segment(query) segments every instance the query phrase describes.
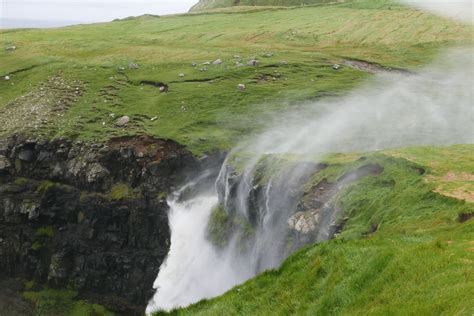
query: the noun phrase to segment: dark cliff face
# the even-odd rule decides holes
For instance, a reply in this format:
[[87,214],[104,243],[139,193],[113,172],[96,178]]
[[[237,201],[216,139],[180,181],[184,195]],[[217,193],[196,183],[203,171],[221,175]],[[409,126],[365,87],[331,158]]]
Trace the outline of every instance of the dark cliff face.
[[175,142],[147,137],[113,139],[106,144],[90,144],[65,140],[47,141],[29,140],[18,137],[7,140],[0,140],[0,278],[20,277],[53,287],[72,288],[85,298],[126,314],[143,313],[146,303],[153,293],[152,286],[160,267],[169,249],[170,238],[165,197],[179,180],[180,174],[199,168],[191,153]]

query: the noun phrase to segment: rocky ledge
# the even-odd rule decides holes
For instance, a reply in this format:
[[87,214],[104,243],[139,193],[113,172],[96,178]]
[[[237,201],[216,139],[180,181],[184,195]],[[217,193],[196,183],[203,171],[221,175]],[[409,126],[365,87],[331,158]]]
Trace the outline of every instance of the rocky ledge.
[[19,278],[55,288],[68,288],[77,291],[82,298],[101,304],[116,312],[129,315],[143,313],[148,300],[152,295],[152,284],[169,249],[170,235],[167,218],[166,196],[186,171],[199,169],[199,164],[184,147],[170,140],[162,140],[144,136],[116,138],[104,144],[94,144],[64,139],[49,141],[16,137],[0,140],[0,279]]

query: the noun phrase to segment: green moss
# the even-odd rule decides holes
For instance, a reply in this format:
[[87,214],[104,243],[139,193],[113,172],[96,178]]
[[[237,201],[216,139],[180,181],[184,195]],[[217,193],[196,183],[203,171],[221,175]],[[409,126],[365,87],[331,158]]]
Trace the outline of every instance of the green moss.
[[168,195],[168,193],[166,192],[160,192],[158,196],[160,199],[165,199]]
[[55,183],[51,181],[47,180],[43,180],[38,186],[36,191],[41,194],[43,194],[45,193],[53,187],[55,186]]
[[46,237],[50,238],[54,237],[55,231],[53,226],[43,226],[45,227],[41,227],[36,230],[36,236],[41,237]]
[[208,234],[208,237],[213,244],[219,247],[225,247],[228,243],[232,234],[237,233],[239,238],[239,243],[243,250],[244,249],[248,240],[253,236],[255,230],[249,222],[244,218],[236,214],[230,214],[225,210],[223,206],[219,204],[212,210],[208,224],[207,230]]
[[84,316],[88,315],[107,316],[115,315],[104,307],[96,304],[91,304],[83,300],[80,300],[77,292],[69,290],[59,290],[46,288],[41,291],[36,292],[30,291],[24,292],[23,296],[27,299],[33,302],[36,306],[36,311],[37,315],[43,315],[47,316],[58,315]]
[[36,251],[42,248],[43,248],[43,244],[38,241],[36,241],[32,244],[31,249]]
[[19,186],[25,186],[29,184],[30,182],[30,180],[26,178],[18,177],[20,178],[16,178],[14,183]]
[[126,184],[122,183],[118,183],[113,186],[109,194],[111,199],[114,200],[134,199],[139,197],[139,194],[132,189],[131,187]]
[[220,247],[224,247],[228,243],[229,235],[229,220],[230,216],[227,213],[222,205],[218,205],[213,208],[209,221],[207,231],[208,229],[208,236],[212,243]]
[[28,290],[32,289],[36,284],[37,283],[33,280],[29,280],[31,281],[26,281],[24,285],[25,289]]

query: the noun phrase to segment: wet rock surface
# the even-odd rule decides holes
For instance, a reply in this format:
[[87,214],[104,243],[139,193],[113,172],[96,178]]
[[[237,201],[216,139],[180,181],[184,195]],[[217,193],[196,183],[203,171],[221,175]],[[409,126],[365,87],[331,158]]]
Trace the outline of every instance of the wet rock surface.
[[103,305],[116,312],[128,315],[143,314],[148,300],[153,294],[152,286],[160,267],[169,249],[170,238],[165,197],[180,180],[180,175],[198,168],[198,163],[186,149],[175,142],[143,136],[115,138],[105,144],[92,144],[62,139],[51,141],[14,137],[0,141],[0,281],[17,277],[38,282],[53,288],[73,288],[83,298]]
[[[361,166],[352,170],[348,170],[337,179],[330,181],[325,177],[314,183],[310,183],[315,175],[327,168],[327,164],[308,162],[301,162],[291,163],[283,167],[279,166],[275,174],[273,166],[278,166],[278,160],[269,158],[261,165],[257,165],[251,172],[245,171],[236,171],[232,165],[227,164],[222,171],[220,178],[217,182],[217,189],[220,206],[225,215],[220,214],[222,220],[213,222],[211,217],[210,231],[216,231],[220,226],[224,225],[229,234],[246,235],[245,238],[262,249],[252,249],[253,253],[261,252],[260,265],[264,268],[272,267],[273,260],[277,255],[279,263],[284,258],[298,249],[306,245],[331,239],[342,230],[347,220],[344,216],[343,210],[336,202],[336,197],[345,188],[358,180],[368,176],[377,176],[383,172],[383,167],[375,163],[365,163],[361,159]],[[276,255],[271,258],[267,258],[267,253],[275,250]],[[266,234],[262,240],[252,241],[252,238],[263,238],[259,235]],[[235,225],[236,219],[238,223],[244,221],[246,225]],[[272,226],[271,230],[266,229],[267,224]],[[215,243],[215,238],[209,238]],[[226,235],[224,239],[231,239]],[[271,172],[270,176],[266,173]]]

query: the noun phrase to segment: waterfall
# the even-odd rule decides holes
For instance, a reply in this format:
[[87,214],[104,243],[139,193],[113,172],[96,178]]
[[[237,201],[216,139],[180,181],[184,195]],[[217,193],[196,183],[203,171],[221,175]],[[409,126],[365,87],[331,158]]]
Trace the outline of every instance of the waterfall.
[[[323,188],[318,213],[311,214],[312,222],[301,225],[306,213],[299,211],[304,185],[314,173],[326,167],[317,160],[322,154],[330,152],[367,151],[402,146],[474,143],[474,120],[473,91],[474,65],[471,48],[445,53],[435,64],[415,74],[381,74],[373,81],[342,99],[306,104],[276,117],[274,126],[255,138],[238,146],[230,153],[222,166],[214,183],[194,181],[187,185],[200,187],[199,193],[187,199],[179,197],[183,189],[169,200],[170,211],[171,247],[168,257],[162,266],[155,284],[156,294],[148,307],[148,311],[185,306],[203,299],[216,296],[262,271],[277,267],[289,255],[305,243],[326,240],[334,235],[340,210],[331,203],[332,195],[368,170],[350,173],[331,187]],[[280,164],[278,156],[296,155],[299,159],[283,159],[286,163]],[[209,235],[210,226],[214,225],[218,237]],[[239,153],[252,153],[242,158]],[[216,228],[216,217],[221,226]]]

